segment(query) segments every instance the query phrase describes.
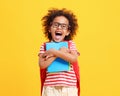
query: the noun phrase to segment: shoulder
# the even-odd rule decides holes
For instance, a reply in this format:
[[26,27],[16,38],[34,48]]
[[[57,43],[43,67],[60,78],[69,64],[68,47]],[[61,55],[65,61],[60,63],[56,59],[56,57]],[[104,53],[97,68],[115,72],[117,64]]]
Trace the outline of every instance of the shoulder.
[[68,41],[68,45],[70,49],[71,50],[76,50],[76,45],[74,41],[70,40]]
[[44,53],[45,53],[46,47],[46,43],[48,42],[45,42],[41,44],[40,47],[38,54],[38,55]]
[[44,49],[46,47],[46,43],[49,43],[47,42],[43,42],[40,47],[40,49]]
[[78,57],[80,54],[77,49],[76,46],[75,42],[71,40],[69,40],[68,43],[69,49],[72,51],[77,51]]
[[70,40],[67,42],[71,45],[75,46],[75,42],[71,40]]

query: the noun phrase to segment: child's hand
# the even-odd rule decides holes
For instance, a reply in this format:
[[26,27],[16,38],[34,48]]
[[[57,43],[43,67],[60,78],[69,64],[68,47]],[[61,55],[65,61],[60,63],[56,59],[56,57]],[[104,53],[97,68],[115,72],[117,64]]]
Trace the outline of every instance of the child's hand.
[[42,56],[45,60],[49,58],[54,56],[50,51],[46,51]]
[[61,47],[60,50],[61,51],[67,53],[65,52],[69,53],[71,51],[69,49],[65,47]]
[[50,55],[47,55],[45,59],[46,59],[50,58],[54,56],[53,54],[48,54]]

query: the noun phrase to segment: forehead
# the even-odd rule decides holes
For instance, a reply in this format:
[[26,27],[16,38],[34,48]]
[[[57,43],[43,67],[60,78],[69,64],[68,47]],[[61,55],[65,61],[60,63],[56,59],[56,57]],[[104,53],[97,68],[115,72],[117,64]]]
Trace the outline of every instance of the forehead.
[[62,23],[69,24],[69,22],[67,18],[63,16],[58,16],[54,18],[53,22],[57,22]]

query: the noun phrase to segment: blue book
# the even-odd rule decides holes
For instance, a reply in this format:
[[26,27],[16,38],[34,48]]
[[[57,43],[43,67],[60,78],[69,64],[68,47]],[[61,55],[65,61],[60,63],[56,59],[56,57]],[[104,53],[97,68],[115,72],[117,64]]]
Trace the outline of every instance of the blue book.
[[[52,63],[52,64],[49,65],[47,69],[48,72],[56,72],[65,71],[69,71],[70,70],[70,66],[69,62],[66,61],[60,58],[56,58]],[[68,48],[68,42],[48,42],[50,43],[46,43],[46,50],[48,50],[52,48],[57,49],[55,50],[59,50],[61,47],[65,47]]]

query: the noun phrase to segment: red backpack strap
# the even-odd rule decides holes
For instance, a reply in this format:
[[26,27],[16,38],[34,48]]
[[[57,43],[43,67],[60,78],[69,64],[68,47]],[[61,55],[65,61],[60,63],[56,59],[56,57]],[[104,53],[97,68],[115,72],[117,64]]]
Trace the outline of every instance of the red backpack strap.
[[70,41],[66,41],[68,42],[68,49],[70,49],[71,43]]

